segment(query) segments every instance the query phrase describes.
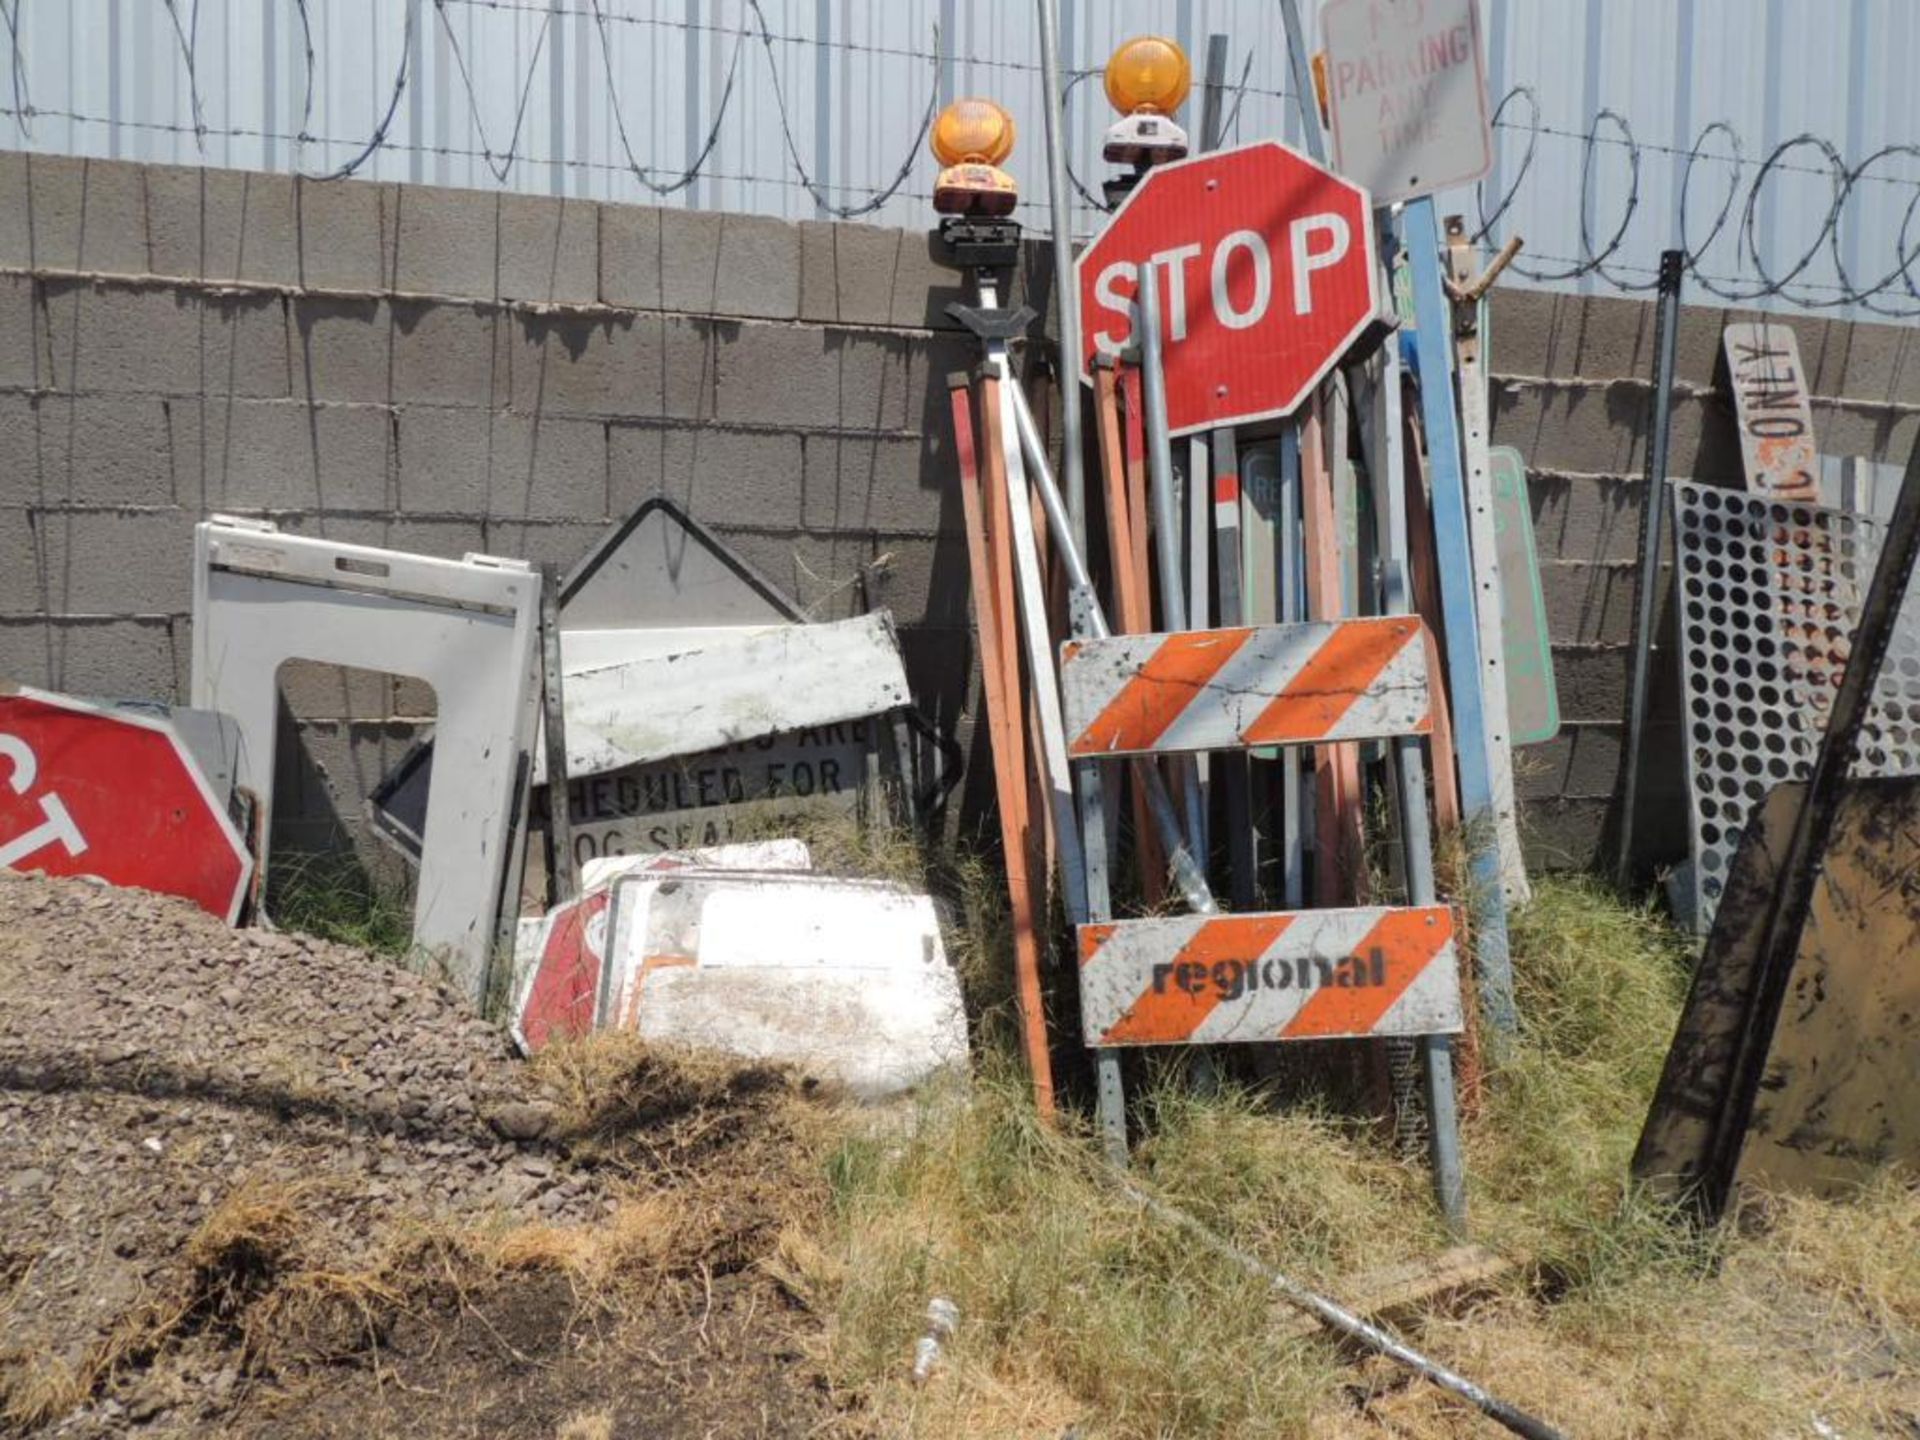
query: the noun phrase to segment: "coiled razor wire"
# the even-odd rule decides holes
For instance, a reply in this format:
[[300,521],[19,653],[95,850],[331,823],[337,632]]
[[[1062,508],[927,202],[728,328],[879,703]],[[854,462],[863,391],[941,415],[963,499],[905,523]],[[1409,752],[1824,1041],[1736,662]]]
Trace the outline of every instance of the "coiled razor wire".
[[[590,19],[621,164],[563,159],[562,165],[627,172],[652,195],[673,195],[702,177],[789,186],[806,192],[823,212],[844,219],[874,213],[907,189],[937,108],[944,39],[934,24],[929,47],[874,45],[775,31],[758,0],[741,0],[737,24],[622,13],[603,0],[434,0],[432,13],[462,87],[477,149],[402,143],[391,130],[425,45],[408,5],[401,49],[381,113],[366,136],[345,140],[314,135],[315,87],[322,64],[315,47],[312,0],[293,0],[305,69],[299,129],[284,137],[269,127],[210,126],[199,70],[200,0],[162,0],[186,82],[189,125],[34,106],[21,18],[31,0],[0,0],[0,33],[9,49],[3,113],[29,141],[39,115],[189,136],[204,156],[208,137],[289,139],[295,144],[295,171],[320,180],[353,176],[386,151],[478,157],[502,185],[519,165],[557,163],[524,153],[525,119],[555,17]],[[1477,186],[1478,239],[1498,246],[1514,206],[1533,177],[1543,137],[1580,147],[1576,254],[1551,256],[1537,242],[1512,264],[1517,273],[1547,284],[1596,276],[1625,293],[1655,289],[1657,270],[1621,257],[1645,203],[1643,157],[1661,154],[1679,163],[1677,242],[1696,286],[1719,300],[1738,305],[1773,298],[1816,311],[1855,306],[1888,319],[1920,317],[1920,177],[1892,173],[1897,161],[1920,166],[1920,143],[1888,143],[1852,165],[1831,141],[1807,131],[1783,140],[1751,167],[1740,135],[1724,119],[1707,123],[1685,148],[1642,141],[1623,112],[1604,107],[1578,132],[1545,124],[1536,90],[1521,84],[1504,94],[1492,117],[1498,131],[1524,137],[1510,180]],[[841,202],[850,186],[822,184],[799,145],[775,47],[793,45],[827,48],[928,66],[927,100],[903,157],[882,184]],[[731,43],[725,78],[697,153],[679,170],[658,169],[637,152],[617,83],[610,25],[727,36]],[[537,16],[539,22],[504,144],[488,133],[475,80],[449,9]],[[721,175],[713,163],[742,81],[743,54],[755,39],[766,58],[789,176]],[[1824,179],[1828,188],[1806,247],[1785,265],[1770,265],[1763,252],[1770,188],[1790,174]],[[1882,268],[1860,277],[1847,262],[1848,203],[1870,182],[1909,191]],[[1627,184],[1611,215],[1598,214],[1596,171],[1607,157],[1625,160]],[[1249,50],[1223,128],[1232,133],[1248,94],[1290,100],[1287,89],[1255,86]],[[347,160],[312,171],[299,158],[310,145],[346,148]],[[1069,163],[1070,183],[1087,210],[1104,215],[1110,208]],[[1710,272],[1709,251],[1731,236],[1733,277]],[[1079,87],[1101,72],[1088,69],[1068,76],[1063,101],[1070,115]],[[1035,72],[1038,66],[1015,60],[984,59],[972,62],[1006,71]],[[1811,274],[1826,256],[1834,280]],[[1724,168],[1723,183],[1706,177],[1712,167]]]
[[[1570,132],[1543,125],[1537,94],[1529,86],[1516,86],[1501,100],[1492,120],[1497,129],[1524,133],[1525,145],[1513,177],[1488,210],[1488,186],[1478,186],[1479,226],[1473,238],[1499,244],[1499,229],[1532,169],[1541,135],[1572,140],[1581,145],[1580,255],[1554,258],[1552,269],[1516,259],[1513,270],[1542,282],[1563,282],[1595,273],[1623,292],[1652,291],[1657,285],[1656,269],[1613,262],[1641,206],[1641,157],[1647,150],[1685,160],[1680,183],[1677,245],[1696,284],[1715,297],[1738,305],[1776,296],[1808,309],[1825,309],[1856,305],[1894,319],[1920,315],[1920,286],[1912,268],[1920,255],[1920,180],[1873,173],[1897,157],[1920,162],[1920,144],[1886,144],[1852,167],[1832,142],[1806,131],[1779,143],[1761,161],[1743,195],[1744,147],[1738,134],[1723,120],[1705,125],[1686,149],[1638,141],[1626,117],[1609,108],[1597,113],[1584,132]],[[1857,187],[1868,181],[1911,189],[1895,239],[1893,264],[1875,280],[1863,284],[1851,277],[1844,254],[1842,220]],[[1791,173],[1828,179],[1832,192],[1809,245],[1784,271],[1774,274],[1762,253],[1762,213],[1769,180]],[[1603,145],[1625,150],[1629,181],[1616,224],[1605,240],[1596,243],[1592,200],[1594,169]],[[1727,165],[1729,174],[1704,235],[1696,238],[1695,169],[1705,160]],[[1750,282],[1714,276],[1702,268],[1702,259],[1735,217],[1736,262],[1758,278]],[[1838,283],[1802,279],[1824,250],[1830,256]],[[1525,119],[1508,119],[1509,109],[1523,107]],[[1804,152],[1812,152],[1819,163],[1805,163]]]

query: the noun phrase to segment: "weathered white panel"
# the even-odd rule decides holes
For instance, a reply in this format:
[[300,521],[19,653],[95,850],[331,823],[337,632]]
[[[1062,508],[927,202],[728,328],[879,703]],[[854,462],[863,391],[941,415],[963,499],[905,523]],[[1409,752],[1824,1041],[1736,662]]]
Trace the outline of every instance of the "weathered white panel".
[[963,1068],[969,1051],[958,977],[948,962],[930,897],[881,883],[802,875],[638,875],[615,881],[609,959],[617,1000],[608,1019],[647,1038],[793,1065],[869,1099],[899,1093],[945,1070]]
[[[645,658],[566,675],[565,701],[569,774],[585,775],[713,749],[744,739],[880,714],[912,703],[891,618],[882,613],[839,622],[750,632],[662,654],[654,645],[659,632],[643,632]],[[536,782],[544,783],[544,764],[536,765]]]

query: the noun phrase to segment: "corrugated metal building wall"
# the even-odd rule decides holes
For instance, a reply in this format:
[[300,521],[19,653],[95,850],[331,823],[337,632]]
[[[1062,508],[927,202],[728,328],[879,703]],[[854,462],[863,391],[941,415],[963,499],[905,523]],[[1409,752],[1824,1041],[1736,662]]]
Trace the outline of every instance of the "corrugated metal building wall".
[[[991,94],[1013,109],[1025,139],[1011,166],[1026,185],[1028,223],[1046,225],[1034,3],[1021,0],[0,0],[0,145],[55,152],[510,189],[802,217],[853,214],[903,228],[926,224],[933,165],[920,139],[930,104],[965,93]],[[1786,284],[1786,302],[1862,318],[1920,311],[1920,283],[1902,268],[1920,256],[1920,88],[1909,84],[1920,46],[1920,9],[1908,0],[1482,0],[1492,92],[1503,97],[1497,166],[1481,194],[1447,197],[1453,208],[1499,216],[1493,234],[1523,233],[1534,280],[1595,291],[1650,288],[1659,250],[1682,240],[1698,255],[1697,276],[1736,300]],[[1069,93],[1071,157],[1080,179],[1096,191],[1099,133],[1110,118],[1093,74],[1118,39],[1150,29],[1176,36],[1198,57],[1212,31],[1231,37],[1234,134],[1298,136],[1276,0],[1061,0],[1065,62],[1084,78]],[[1083,198],[1076,227],[1090,232],[1099,213]],[[1765,172],[1767,155],[1804,134]]]

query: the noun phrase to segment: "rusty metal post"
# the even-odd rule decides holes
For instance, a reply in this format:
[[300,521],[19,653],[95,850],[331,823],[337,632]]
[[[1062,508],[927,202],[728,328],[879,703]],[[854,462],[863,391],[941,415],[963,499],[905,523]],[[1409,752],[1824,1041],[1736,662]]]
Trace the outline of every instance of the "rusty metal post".
[[559,619],[560,572],[555,562],[544,562],[540,567],[540,620],[542,667],[542,702],[548,799],[547,864],[547,899],[550,908],[571,900],[577,893],[576,862],[571,825]]

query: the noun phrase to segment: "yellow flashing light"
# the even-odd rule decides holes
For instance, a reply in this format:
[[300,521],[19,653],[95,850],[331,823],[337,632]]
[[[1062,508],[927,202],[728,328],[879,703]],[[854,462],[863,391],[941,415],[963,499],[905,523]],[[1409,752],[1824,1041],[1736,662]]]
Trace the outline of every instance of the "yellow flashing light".
[[1185,100],[1191,88],[1191,68],[1187,56],[1175,42],[1156,36],[1144,36],[1123,43],[1112,55],[1105,70],[1104,83],[1108,100],[1123,115],[1143,113],[1171,116]]
[[995,102],[985,99],[971,98],[957,101],[943,109],[935,120],[930,137],[931,150],[944,166],[968,164],[998,165],[1012,153],[1015,140],[1015,124],[1009,113]]
[[1011,213],[1018,201],[1017,183],[999,165],[1013,152],[1016,125],[1007,110],[990,100],[973,98],[960,100],[946,107],[936,119],[929,136],[930,148],[943,167],[934,184],[934,205],[939,213],[998,217]]

